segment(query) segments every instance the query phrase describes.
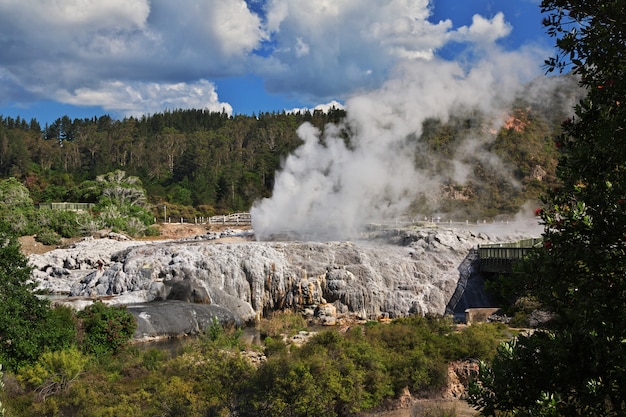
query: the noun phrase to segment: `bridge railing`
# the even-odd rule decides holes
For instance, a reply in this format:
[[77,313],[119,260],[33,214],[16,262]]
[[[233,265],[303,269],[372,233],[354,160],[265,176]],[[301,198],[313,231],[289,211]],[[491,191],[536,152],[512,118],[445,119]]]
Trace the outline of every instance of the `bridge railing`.
[[209,218],[208,221],[209,224],[237,224],[235,225],[244,224],[251,224],[251,217],[250,213],[243,212],[241,213],[236,213],[227,215],[219,216],[214,216]]
[[531,239],[527,239],[516,242],[497,244],[478,245],[478,256],[480,260],[481,270],[487,272],[511,272],[513,263],[521,260],[538,245],[542,242],[542,238],[535,238]]
[[236,213],[225,215],[220,215],[209,217],[196,217],[192,218],[178,217],[169,217],[165,220],[156,218],[154,219],[155,223],[160,221],[166,223],[191,224],[225,225],[251,225],[251,217],[249,213],[241,212],[243,213]]

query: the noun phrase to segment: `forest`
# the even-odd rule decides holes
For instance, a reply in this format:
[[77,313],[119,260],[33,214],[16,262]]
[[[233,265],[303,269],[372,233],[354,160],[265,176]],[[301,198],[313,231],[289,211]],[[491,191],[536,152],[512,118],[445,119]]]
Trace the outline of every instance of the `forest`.
[[[99,177],[118,170],[138,180],[146,194],[146,209],[152,210],[153,218],[158,216],[157,207],[165,206],[173,218],[191,218],[249,210],[254,201],[271,195],[275,175],[285,157],[303,143],[295,130],[306,121],[322,131],[329,124],[340,124],[347,143],[355,139],[351,134],[350,121],[344,110],[333,108],[327,112],[267,113],[234,116],[201,110],[174,110],[146,116],[116,120],[108,116],[72,120],[66,115],[42,127],[38,121],[0,116],[0,179],[14,178],[26,188],[34,204],[56,202],[98,203],[99,194],[93,192],[93,182]],[[568,80],[552,91],[549,99],[538,101],[520,95],[516,98],[505,123],[495,134],[495,139],[483,143],[484,152],[497,155],[508,169],[511,179],[504,180],[499,172],[475,157],[467,161],[474,169],[466,184],[447,183],[442,188],[443,203],[440,211],[467,213],[483,217],[515,213],[524,202],[537,197],[555,184],[558,150],[555,141],[566,113],[555,111],[578,94],[575,78]],[[486,135],[490,116],[475,109],[466,109],[444,121],[429,118],[424,122],[422,135],[415,142],[417,167],[437,172],[450,170],[450,160],[465,137]],[[430,210],[416,198],[412,215]]]

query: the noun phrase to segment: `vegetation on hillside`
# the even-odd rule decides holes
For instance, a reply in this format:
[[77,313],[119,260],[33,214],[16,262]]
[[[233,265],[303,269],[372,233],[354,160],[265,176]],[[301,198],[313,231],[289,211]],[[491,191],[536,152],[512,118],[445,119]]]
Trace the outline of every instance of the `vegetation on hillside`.
[[[150,218],[161,218],[164,205],[171,219],[205,217],[227,212],[247,211],[255,200],[271,195],[275,174],[285,157],[303,143],[296,133],[296,128],[306,121],[323,131],[327,124],[347,121],[344,110],[332,109],[328,112],[278,113],[262,113],[256,116],[236,116],[199,110],[179,110],[135,118],[115,120],[107,116],[71,120],[65,115],[43,129],[37,121],[0,117],[0,178],[14,178],[28,190],[29,196],[34,203],[63,202],[99,203],[100,194],[94,192],[96,180],[122,171],[145,189],[145,202],[152,208]],[[415,141],[417,167],[428,170],[434,176],[445,176],[454,170],[451,161],[453,157],[470,167],[465,184],[450,177],[442,190],[440,211],[470,213],[476,217],[492,217],[498,214],[514,214],[527,199],[534,199],[556,184],[555,168],[557,155],[554,139],[560,132],[559,124],[566,115],[558,110],[563,97],[577,97],[575,80],[564,77],[560,87],[551,91],[541,103],[519,97],[508,118],[516,123],[506,123],[499,131],[490,131],[491,121],[477,110],[460,111],[446,122],[430,119],[424,123],[422,136]],[[503,168],[498,169],[480,157],[481,153],[499,155]],[[431,208],[416,200],[412,214],[430,213]],[[462,150],[468,145],[468,138],[476,139],[472,154],[463,155]],[[345,141],[350,142],[350,126],[345,126]]]
[[[437,393],[447,384],[448,361],[470,358],[491,359],[499,342],[513,336],[502,324],[475,325],[459,331],[447,319],[417,316],[392,321],[386,324],[374,322],[352,328],[344,334],[332,329],[319,332],[302,346],[286,342],[280,337],[268,338],[269,344],[245,345],[239,337],[242,333],[212,325],[202,336],[184,341],[173,351],[132,346],[104,356],[95,357],[70,349],[50,354],[45,353],[33,364],[8,375],[4,401],[8,413],[13,417],[39,415],[72,416],[227,416],[348,416],[361,411],[373,410],[387,400],[399,397],[409,391],[414,394]],[[267,355],[265,360],[252,364],[244,350]],[[283,315],[278,320],[292,320]],[[276,323],[271,328],[284,326]]]
[[84,181],[79,186],[80,193],[87,196],[94,202],[91,209],[77,210],[60,210],[42,205],[38,208],[34,205],[28,189],[14,177],[0,181],[0,218],[16,235],[35,235],[39,242],[50,245],[59,243],[60,239],[89,234],[101,229],[108,229],[118,232],[124,232],[133,236],[153,235],[150,225],[154,222],[141,182],[137,177],[127,176],[124,171],[117,170],[97,177],[95,181]]

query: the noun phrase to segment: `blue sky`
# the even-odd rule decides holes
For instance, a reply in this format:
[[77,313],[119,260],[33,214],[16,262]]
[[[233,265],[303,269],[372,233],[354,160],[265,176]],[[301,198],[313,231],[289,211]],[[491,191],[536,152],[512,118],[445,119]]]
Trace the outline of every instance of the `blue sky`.
[[308,108],[335,102],[344,103],[352,97],[380,88],[402,68],[420,67],[426,61],[456,62],[467,71],[489,56],[489,61],[511,71],[506,64],[515,53],[516,67],[525,67],[520,79],[543,75],[542,63],[552,52],[553,41],[544,34],[538,1],[528,0],[318,0],[311,2],[296,0],[109,0],[31,0],[27,1],[0,0],[0,115],[37,119],[42,125],[64,115],[79,118],[108,114],[115,118],[160,112],[167,109],[198,108],[241,114]]

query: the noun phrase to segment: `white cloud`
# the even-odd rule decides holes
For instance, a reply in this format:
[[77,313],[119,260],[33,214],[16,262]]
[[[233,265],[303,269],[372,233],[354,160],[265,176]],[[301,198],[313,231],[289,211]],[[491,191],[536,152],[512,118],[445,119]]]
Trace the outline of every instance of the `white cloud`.
[[302,2],[295,0],[274,0],[267,3],[267,15],[266,28],[276,46],[271,57],[258,63],[258,71],[266,80],[268,88],[273,92],[289,92],[303,95],[315,100],[329,99],[335,96],[345,96],[356,88],[374,88],[386,79],[388,72],[401,59],[431,59],[434,52],[446,42],[451,21],[444,21],[434,24],[427,20],[430,14],[428,0],[395,0],[383,3],[377,0],[359,0]]
[[[205,2],[206,8],[204,16],[196,16],[199,25],[207,25],[213,35],[219,42],[221,52],[226,55],[238,55],[247,53],[254,49],[257,44],[266,37],[261,29],[260,18],[248,10],[246,3],[242,0],[237,1],[229,0],[214,0],[213,5],[209,2]],[[203,17],[208,17],[207,21],[204,21]]]
[[344,105],[336,100],[332,100],[326,103],[320,104],[313,107],[313,109],[307,108],[306,107],[300,108],[295,108],[285,111],[288,113],[294,113],[310,111],[314,111],[318,110],[326,113],[333,108],[338,109],[345,109]]
[[[490,19],[475,16],[470,26],[454,30],[452,20],[430,22],[431,6],[428,0],[321,0],[310,2],[295,0],[266,0],[262,16],[250,10],[245,0],[188,0],[181,2],[166,0],[0,0],[0,73],[6,74],[0,80],[1,102],[26,101],[36,97],[48,100],[70,100],[74,104],[96,105],[98,96],[107,109],[127,111],[123,101],[113,99],[119,95],[118,82],[128,85],[191,85],[207,80],[251,74],[262,77],[270,93],[284,94],[312,103],[338,99],[344,100],[356,91],[372,90],[383,84],[396,66],[405,61],[431,60],[451,41],[490,44],[508,34],[511,29],[501,12]],[[266,48],[263,55],[254,52],[262,46]],[[261,0],[251,2],[257,11]],[[152,108],[158,101],[154,100],[147,107]]]
[[310,49],[309,45],[305,43],[302,39],[303,38],[297,37],[296,42],[295,51],[296,57],[300,58],[309,54],[310,50]]
[[509,35],[512,30],[512,26],[504,20],[504,13],[498,12],[491,20],[477,14],[472,17],[472,23],[469,27],[465,26],[458,29],[457,39],[471,42],[488,47],[497,40]]
[[97,89],[87,88],[80,88],[71,93],[67,91],[60,91],[56,94],[63,102],[72,104],[85,105],[99,105],[105,109],[121,113],[125,116],[137,116],[159,112],[165,109],[173,110],[178,109],[205,109],[218,112],[224,111],[231,115],[233,110],[229,103],[220,103],[213,83],[204,80],[200,80],[194,83],[187,83],[163,84],[142,82],[126,83],[119,81],[114,81],[103,83]]
[[65,0],[61,1],[33,0],[26,2],[18,0],[0,0],[0,8],[5,16],[9,17],[19,25],[31,23],[41,25],[29,28],[35,32],[52,33],[53,30],[73,31],[77,28],[95,30],[103,28],[108,28],[113,25],[120,28],[130,26],[143,27],[150,11],[150,6],[148,0],[110,0],[106,1],[94,0]]
[[[104,99],[118,96],[119,92],[115,87],[118,81],[130,85],[140,82],[150,85],[185,83],[191,85],[203,79],[245,73],[247,56],[264,38],[260,17],[250,11],[243,0],[191,0],[181,3],[164,0],[59,0],[55,1],[37,0],[26,2],[11,0],[0,0],[0,49],[2,53],[0,69],[9,75],[14,87],[0,86],[1,91],[24,91],[19,96],[3,97],[4,101],[17,101],[30,99],[33,95],[48,100],[60,100],[79,105],[97,105],[96,96]],[[111,110],[116,110],[110,102],[105,101],[101,104]],[[120,104],[119,110],[125,111],[126,107],[122,101],[111,100]],[[81,94],[77,92],[98,92],[98,94]],[[146,106],[152,109],[155,103]],[[164,106],[169,98],[166,94]],[[110,94],[105,88],[112,88]]]

